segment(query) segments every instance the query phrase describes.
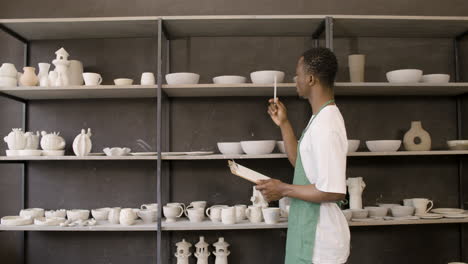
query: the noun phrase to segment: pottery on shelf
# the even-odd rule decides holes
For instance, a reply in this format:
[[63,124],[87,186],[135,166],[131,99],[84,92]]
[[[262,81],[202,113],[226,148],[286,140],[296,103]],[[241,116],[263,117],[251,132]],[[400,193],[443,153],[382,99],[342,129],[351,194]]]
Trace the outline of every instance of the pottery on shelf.
[[75,137],[73,144],[73,150],[76,156],[86,156],[91,152],[92,146],[91,136],[92,136],[90,127],[89,129],[88,127],[88,129],[86,133],[85,129],[82,129],[80,134]]
[[120,216],[121,208],[119,207],[113,207],[115,208],[110,208],[108,216],[108,219],[111,224],[119,224],[120,222]]
[[177,243],[176,242],[177,250],[175,256],[177,259],[177,264],[189,264],[189,259],[188,259],[192,254],[190,251],[191,246],[192,248],[192,244],[183,239],[183,240]]
[[38,72],[39,83],[41,87],[46,87],[50,86],[49,77],[49,72],[51,64],[47,63],[40,63],[38,64],[39,68],[39,74]]
[[61,217],[39,217],[34,219],[34,225],[45,226],[58,226],[63,223],[66,222],[66,219]]
[[111,208],[107,208],[109,207],[105,208],[100,208],[91,210],[92,217],[97,220],[100,221],[104,220],[108,220],[109,214]]
[[0,68],[0,77],[6,77],[15,78],[16,80],[18,72],[14,64],[10,63],[3,63],[1,67]]
[[155,85],[155,77],[153,73],[151,72],[144,72],[143,74],[142,72],[140,83],[142,85]]
[[129,226],[134,224],[137,217],[136,212],[131,208],[125,208],[121,210],[119,218],[119,221],[121,225]]
[[45,213],[45,210],[41,208],[30,208],[26,209],[23,209],[21,210],[19,215],[23,217],[31,217],[32,219],[40,217],[44,217]]
[[[404,146],[407,151],[427,151],[431,150],[431,139],[430,135],[427,131],[423,129],[421,121],[412,121],[410,130],[406,132],[404,136],[403,141]],[[419,142],[416,142],[417,139],[419,139]]]
[[215,264],[228,264],[228,259],[226,258],[230,255],[230,251],[228,250],[229,244],[226,242],[225,241],[223,237],[220,237],[217,242],[212,245],[215,247],[215,251],[213,251],[213,253],[216,257]]
[[56,59],[52,62],[55,66],[55,70],[53,71],[57,72],[57,78],[53,86],[57,86],[59,87],[64,86],[68,86],[69,84],[69,70],[70,62],[68,59],[69,55],[67,51],[63,48],[61,48],[55,52],[56,56]]
[[363,82],[365,81],[364,77],[365,73],[365,55],[361,54],[354,54],[348,56],[348,63],[349,67],[350,81],[353,82]]
[[2,217],[0,223],[2,224],[0,225],[13,226],[20,226],[29,225],[33,224],[34,219],[30,217],[16,216],[4,216],[6,217]]
[[40,135],[39,131],[36,131],[35,135],[33,132],[26,132],[25,135],[26,141],[25,150],[35,150],[39,149],[39,142]]
[[362,209],[362,193],[366,186],[365,182],[364,182],[362,177],[358,177],[354,178],[348,178],[346,182],[346,183],[348,187],[348,191],[350,198],[350,209]]
[[114,147],[112,148],[104,148],[103,151],[107,156],[125,156],[130,154],[131,150],[130,148],[126,148]]
[[447,141],[447,144],[450,150],[468,150],[468,140],[451,140]]
[[20,78],[19,80],[19,84],[22,86],[34,86],[38,85],[39,81],[39,79],[37,75],[35,73],[35,68],[33,67],[25,67],[23,68],[24,72]]
[[22,130],[21,128],[13,128],[11,132],[7,135],[9,136],[4,137],[4,140],[8,145],[9,150],[21,150],[25,148],[26,144],[26,138],[25,134]]
[[69,85],[79,86],[83,85],[84,81],[83,76],[83,65],[80,61],[76,60],[72,60],[68,61],[70,62],[68,69],[68,75]]
[[58,135],[61,133],[57,132],[49,133],[49,134],[45,131],[41,131],[42,138],[40,142],[41,148],[46,151],[57,151],[62,150],[64,149],[66,144],[64,139],[60,136]]
[[73,209],[71,210],[67,210],[67,219],[72,220],[70,221],[84,220],[82,221],[89,219],[90,212],[89,210],[79,209]]
[[58,73],[55,71],[50,71],[48,75],[48,81],[49,79],[48,85],[51,86],[57,86],[55,85],[58,77]]
[[64,209],[61,209],[57,210],[51,210],[45,211],[45,217],[47,218],[56,217],[65,218],[66,216],[66,210]]
[[208,264],[208,258],[211,254],[208,250],[208,248],[209,244],[205,242],[204,238],[205,237],[201,236],[199,242],[198,241],[196,245],[195,243],[195,252],[194,254],[197,259],[197,264]]

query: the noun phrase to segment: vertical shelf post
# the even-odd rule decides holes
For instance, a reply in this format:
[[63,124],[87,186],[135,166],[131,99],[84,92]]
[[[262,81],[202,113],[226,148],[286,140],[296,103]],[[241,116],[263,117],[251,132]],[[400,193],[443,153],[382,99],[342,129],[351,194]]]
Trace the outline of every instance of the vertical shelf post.
[[156,129],[158,159],[157,160],[157,201],[158,205],[157,220],[157,228],[156,251],[156,264],[162,264],[161,253],[161,240],[162,230],[161,226],[162,216],[161,176],[162,156],[161,143],[162,131],[161,122],[162,114],[161,110],[162,88],[162,21],[159,17],[158,21],[157,36],[158,36],[157,45],[157,116],[156,114],[157,131]]
[[328,16],[325,19],[325,31],[326,47],[330,49],[332,51],[334,50],[333,45],[333,18]]

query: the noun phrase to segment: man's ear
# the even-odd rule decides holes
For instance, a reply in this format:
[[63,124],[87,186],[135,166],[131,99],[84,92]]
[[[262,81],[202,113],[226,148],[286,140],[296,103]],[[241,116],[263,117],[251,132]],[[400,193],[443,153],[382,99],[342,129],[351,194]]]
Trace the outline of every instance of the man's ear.
[[317,80],[314,75],[310,74],[307,75],[308,85],[311,87],[315,85],[317,81]]

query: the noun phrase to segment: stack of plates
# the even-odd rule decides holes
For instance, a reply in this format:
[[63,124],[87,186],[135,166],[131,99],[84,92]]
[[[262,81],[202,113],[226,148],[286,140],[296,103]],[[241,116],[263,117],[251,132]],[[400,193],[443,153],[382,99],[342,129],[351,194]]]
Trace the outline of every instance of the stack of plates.
[[456,219],[467,218],[468,216],[463,209],[455,208],[439,208],[431,210],[432,213],[441,215],[442,216],[446,218]]

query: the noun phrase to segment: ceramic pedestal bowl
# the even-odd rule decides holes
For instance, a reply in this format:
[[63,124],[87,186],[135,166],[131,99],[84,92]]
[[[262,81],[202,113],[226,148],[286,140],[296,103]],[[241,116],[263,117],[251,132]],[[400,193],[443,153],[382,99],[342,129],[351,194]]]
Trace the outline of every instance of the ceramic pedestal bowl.
[[388,212],[388,208],[384,207],[368,206],[370,207],[365,207],[364,209],[368,210],[369,214],[369,217],[382,217],[387,216]]
[[277,147],[279,151],[279,152],[284,153],[286,153],[284,142],[285,141],[277,141]]
[[362,209],[350,209],[350,210],[352,213],[352,219],[362,219],[367,218],[369,213],[368,210]]
[[226,155],[233,154],[243,154],[243,151],[240,142],[218,142],[217,144],[218,148],[221,153]]
[[276,140],[261,140],[257,141],[241,141],[241,146],[244,152],[249,155],[254,155],[271,154],[274,149],[276,144]]
[[451,140],[446,142],[450,150],[468,150],[468,140]]
[[246,83],[246,77],[233,75],[225,75],[223,76],[218,76],[213,78],[213,83],[218,84],[239,84]]
[[406,206],[397,206],[390,208],[390,210],[393,216],[396,217],[402,217],[411,216],[414,214],[415,210],[415,208],[414,207]]
[[360,140],[348,140],[348,153],[355,152],[358,150],[360,144]]
[[368,148],[371,152],[396,152],[400,148],[402,141],[400,140],[375,140],[373,141],[366,141],[366,144]]
[[260,71],[252,72],[250,75],[253,84],[273,84],[274,82],[274,78],[276,75],[276,82],[278,83],[282,83],[284,79],[285,75],[285,73],[281,71],[276,71],[269,70],[265,71]]
[[397,70],[391,71],[386,73],[387,80],[391,83],[415,83],[420,82],[421,79],[423,74],[423,71],[418,69],[400,69],[402,70]]
[[165,75],[166,79],[166,80],[169,85],[173,85],[192,84],[198,84],[200,76],[199,74],[193,73],[183,72],[179,72],[181,73],[173,73]]

